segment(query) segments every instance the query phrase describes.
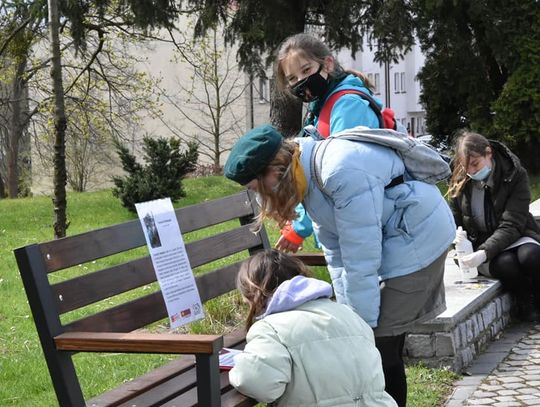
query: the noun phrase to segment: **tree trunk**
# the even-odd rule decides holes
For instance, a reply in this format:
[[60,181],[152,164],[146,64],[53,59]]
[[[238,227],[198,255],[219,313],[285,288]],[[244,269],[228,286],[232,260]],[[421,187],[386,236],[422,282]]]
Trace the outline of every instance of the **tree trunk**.
[[19,154],[20,142],[23,136],[25,124],[23,124],[22,116],[23,108],[24,90],[25,84],[23,78],[26,67],[26,58],[24,58],[18,63],[12,86],[10,98],[11,113],[7,141],[7,183],[8,197],[17,199],[19,191]]
[[277,96],[281,94],[275,90],[275,80],[271,80],[270,117],[271,123],[285,138],[295,137],[298,133],[302,126],[302,103],[300,99],[292,96]]
[[59,22],[58,5],[57,0],[48,0],[49,24],[49,38],[51,46],[51,76],[53,83],[53,90],[55,106],[54,124],[55,130],[54,159],[54,195],[53,200],[55,219],[54,226],[53,224],[55,238],[65,237],[68,225],[66,219],[66,179],[65,132],[67,123],[66,122],[64,103],[64,92],[62,80],[62,73],[60,47],[59,32]]
[[0,174],[0,199],[5,198],[6,196],[4,180],[3,179],[2,174]]
[[[276,82],[275,79],[270,82],[270,120],[272,125],[277,128],[284,137],[288,138],[296,136],[302,127],[302,109],[303,105],[301,100],[292,96],[284,96],[279,92],[276,91]],[[304,32],[305,24],[305,18],[307,11],[307,6],[305,1],[299,1],[295,8],[299,11],[290,17],[294,19],[294,25],[295,27],[291,33],[285,33],[284,37],[298,33]],[[276,72],[275,65],[273,71]]]

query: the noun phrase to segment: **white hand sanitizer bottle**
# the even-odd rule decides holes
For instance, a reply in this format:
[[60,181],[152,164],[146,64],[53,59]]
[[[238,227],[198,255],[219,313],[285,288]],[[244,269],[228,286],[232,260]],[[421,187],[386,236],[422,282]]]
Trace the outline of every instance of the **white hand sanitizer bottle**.
[[[473,253],[473,247],[471,242],[467,238],[462,241],[455,244],[458,260],[459,266],[462,276],[463,280],[468,280],[476,278],[478,275],[477,267],[469,268],[463,265],[461,260],[463,256]],[[460,225],[457,231],[463,231],[466,235],[466,231],[464,231]]]

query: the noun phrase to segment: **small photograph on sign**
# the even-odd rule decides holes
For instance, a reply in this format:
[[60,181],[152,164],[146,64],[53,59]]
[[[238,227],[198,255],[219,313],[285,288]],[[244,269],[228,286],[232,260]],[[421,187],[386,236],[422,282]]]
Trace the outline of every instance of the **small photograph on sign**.
[[161,241],[158,230],[156,225],[155,218],[151,213],[147,213],[143,218],[143,220],[148,238],[149,245],[153,248],[157,248],[161,247]]

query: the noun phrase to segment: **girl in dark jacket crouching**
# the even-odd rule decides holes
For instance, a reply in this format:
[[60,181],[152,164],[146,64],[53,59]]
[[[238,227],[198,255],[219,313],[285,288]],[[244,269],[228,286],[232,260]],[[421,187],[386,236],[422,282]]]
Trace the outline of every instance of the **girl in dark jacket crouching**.
[[529,210],[529,206],[531,197],[527,173],[516,156],[502,143],[487,139],[478,133],[464,132],[456,142],[454,167],[449,190],[450,204],[457,226],[462,226],[472,243],[475,251],[461,260],[466,267],[478,267],[480,273],[497,278],[517,298],[519,317],[525,320],[540,320],[540,230]]

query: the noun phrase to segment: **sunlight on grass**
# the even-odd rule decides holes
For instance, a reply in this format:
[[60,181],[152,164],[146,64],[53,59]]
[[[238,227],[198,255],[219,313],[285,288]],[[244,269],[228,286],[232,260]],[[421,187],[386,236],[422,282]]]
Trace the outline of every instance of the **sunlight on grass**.
[[446,398],[450,393],[452,389],[452,383],[460,378],[460,376],[451,371],[444,369],[431,369],[426,367],[421,364],[407,367],[406,375],[407,373],[408,390],[407,405],[417,407],[434,407],[443,406]]

